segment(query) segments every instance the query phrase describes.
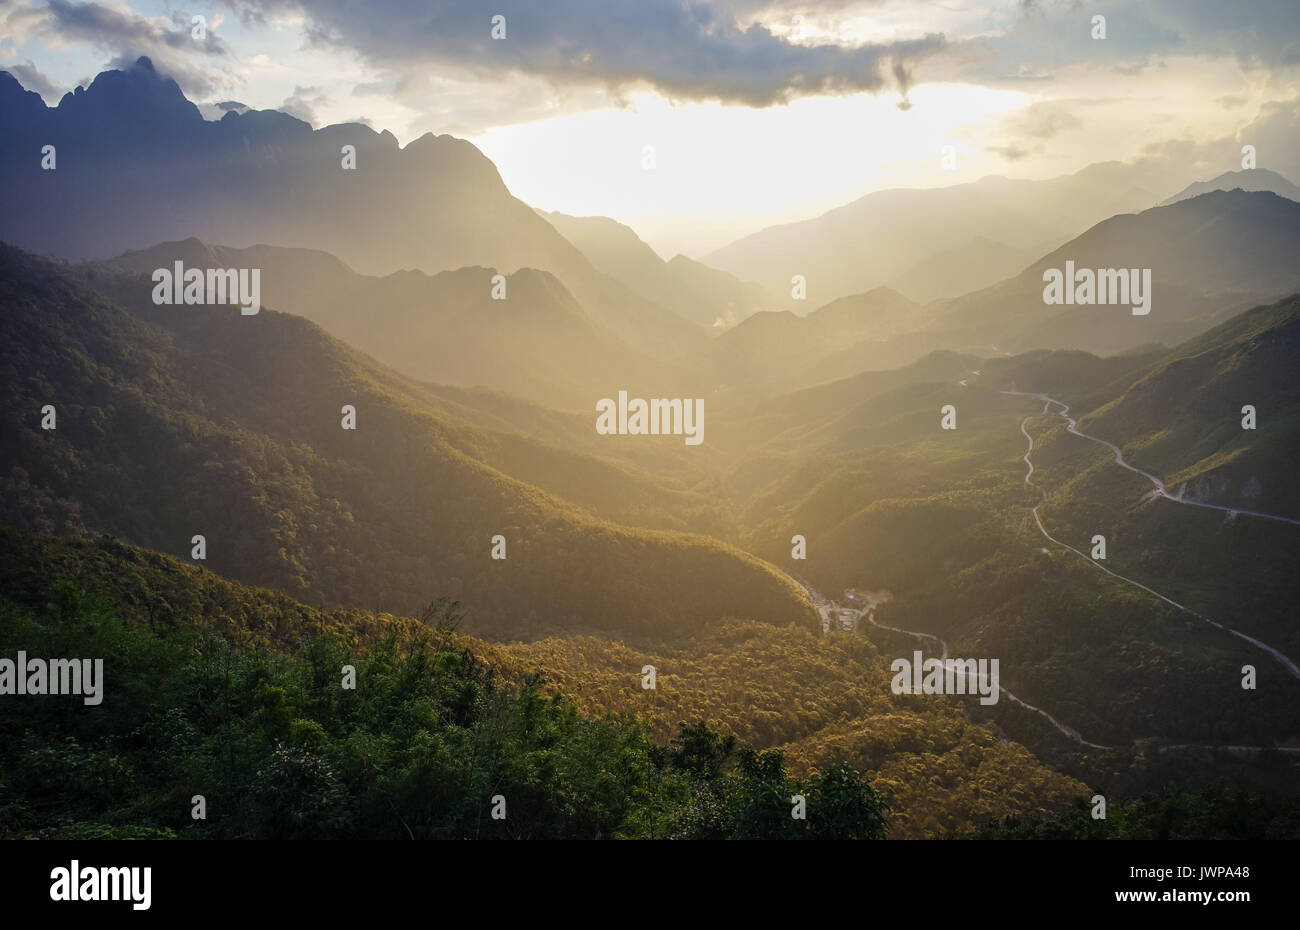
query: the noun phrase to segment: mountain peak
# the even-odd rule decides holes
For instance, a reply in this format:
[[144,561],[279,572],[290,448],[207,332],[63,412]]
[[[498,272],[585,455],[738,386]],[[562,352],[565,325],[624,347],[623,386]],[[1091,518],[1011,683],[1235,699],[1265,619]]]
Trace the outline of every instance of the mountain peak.
[[26,90],[15,76],[7,71],[0,71],[0,126],[14,126],[21,123],[28,123],[43,116],[47,109],[43,99],[36,92]]
[[177,122],[193,123],[202,122],[203,118],[197,107],[187,99],[176,81],[159,73],[149,57],[142,56],[125,69],[101,72],[87,88],[65,94],[58,106],[59,111],[73,114],[92,124],[109,125],[128,125],[135,131],[165,133]]
[[1211,192],[1237,190],[1249,192],[1270,192],[1287,199],[1300,202],[1300,188],[1279,173],[1263,168],[1255,168],[1226,172],[1208,181],[1195,182],[1161,204],[1163,206],[1198,197]]

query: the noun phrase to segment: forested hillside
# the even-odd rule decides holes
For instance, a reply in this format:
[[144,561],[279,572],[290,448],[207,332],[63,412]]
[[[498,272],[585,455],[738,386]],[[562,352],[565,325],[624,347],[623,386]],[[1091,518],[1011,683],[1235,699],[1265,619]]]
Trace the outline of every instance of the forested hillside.
[[[969,828],[988,819],[1064,812],[1085,787],[1044,767],[1026,750],[964,720],[959,701],[913,702],[888,694],[886,666],[868,641],[846,636],[827,639],[752,622],[729,624],[670,653],[647,653],[607,639],[568,637],[515,646],[492,645],[455,631],[461,608],[446,599],[431,599],[415,621],[353,609],[315,609],[274,591],[247,588],[191,564],[107,539],[91,541],[43,539],[0,527],[1,651],[105,656],[106,682],[102,712],[90,718],[55,700],[40,705],[41,720],[0,717],[0,731],[27,735],[4,743],[3,766],[11,774],[0,793],[11,835],[393,836],[588,836],[790,836],[787,796],[802,790],[813,801],[835,784],[838,796],[862,800],[808,821],[815,836],[875,836],[884,831],[875,790],[890,804],[890,835],[918,837]],[[493,793],[504,793],[512,804],[508,830],[479,814]],[[187,816],[191,793],[205,793],[213,815],[200,826]],[[655,691],[641,688],[641,669],[650,662],[661,672]],[[344,664],[357,667],[357,690],[340,689]]]
[[[564,696],[544,694],[542,678],[485,660],[480,643],[454,631],[461,614],[453,601],[431,601],[417,622],[347,610],[317,610],[273,592],[248,589],[197,568],[107,539],[95,543],[40,541],[9,527],[0,527],[0,653],[103,657],[103,700],[90,715],[76,698],[0,704],[0,839],[211,838],[240,839],[490,839],[494,838],[867,839],[883,837],[886,811],[866,777],[844,763],[792,775],[779,749],[758,751],[699,722],[679,728],[671,744],[654,743],[634,715],[586,717]],[[789,814],[793,796],[804,796],[808,817],[795,821]],[[489,815],[501,803],[508,817]]]
[[[1279,569],[1298,548],[1297,526],[1267,516],[1293,517],[1294,393],[1287,361],[1294,353],[1295,300],[1247,313],[1171,351],[1152,348],[1103,359],[1077,352],[1045,352],[985,361],[940,354],[893,372],[872,373],[802,391],[723,418],[720,439],[744,458],[731,475],[748,547],[838,600],[845,588],[888,589],[894,596],[876,610],[881,624],[943,637],[951,654],[1000,656],[1003,686],[1103,748],[1081,745],[1003,701],[993,715],[972,707],[976,719],[991,719],[1073,774],[1132,787],[1211,783],[1215,773],[1273,789],[1285,782],[1285,763],[1251,763],[1161,746],[1295,747],[1300,731],[1300,681],[1253,637],[1293,660],[1300,650],[1290,609],[1299,594],[1295,577]],[[1024,392],[1043,392],[1070,406],[1084,432],[1118,443],[1134,466],[1163,475],[1171,496],[1155,496],[1150,480],[1116,464],[1113,449],[1068,432],[1060,409]],[[1041,520],[1054,539],[1089,554],[1099,534],[1107,543],[1106,560],[1095,564],[1043,536],[1032,513],[1039,503]],[[1252,396],[1269,398],[1267,422],[1243,431],[1241,405]],[[904,656],[918,641],[866,626],[865,635]],[[956,430],[940,429],[940,408],[949,403],[957,410]],[[790,557],[794,533],[807,539],[807,559]],[[1241,688],[1242,667],[1257,669],[1259,688]],[[1027,435],[1033,437],[1033,479],[1025,483]],[[1178,496],[1224,508],[1190,506]],[[1247,505],[1266,516],[1230,511]]]
[[[507,638],[558,630],[677,635],[729,615],[812,627],[814,612],[797,588],[754,557],[709,537],[625,528],[500,471],[497,465],[563,488],[585,489],[572,454],[471,431],[431,413],[421,389],[300,319],[270,311],[242,317],[236,308],[153,306],[145,278],[131,313],[94,291],[77,272],[5,247],[0,257],[0,386],[12,400],[3,414],[4,515],[20,527],[64,533],[108,532],[133,543],[188,557],[195,534],[206,537],[206,565],[227,576],[278,589],[311,602],[410,612],[426,601],[432,584],[475,605],[466,628]],[[635,515],[666,501],[714,530],[720,520],[679,492],[643,487],[630,472],[594,462],[582,466],[597,485],[573,496],[592,506]],[[41,429],[43,406],[56,409],[57,429]],[[357,430],[342,429],[344,404],[355,408]],[[497,535],[505,539],[505,560],[490,557]]]

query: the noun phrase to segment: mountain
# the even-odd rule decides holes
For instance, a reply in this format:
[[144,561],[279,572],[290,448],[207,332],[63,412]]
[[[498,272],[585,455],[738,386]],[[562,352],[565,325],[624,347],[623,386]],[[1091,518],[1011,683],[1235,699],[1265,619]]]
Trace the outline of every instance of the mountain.
[[[554,637],[532,643],[496,644],[457,632],[458,606],[439,600],[411,619],[356,609],[327,609],[226,580],[197,565],[105,537],[89,541],[39,536],[0,524],[0,649],[3,653],[111,655],[111,683],[93,714],[71,713],[59,701],[0,703],[0,732],[24,732],[25,738],[0,741],[7,781],[2,838],[434,838],[534,837],[703,838],[810,835],[788,815],[790,794],[806,792],[825,814],[812,837],[867,838],[858,795],[874,806],[876,790],[889,802],[886,820],[874,813],[870,835],[906,838],[949,835],[987,821],[1065,811],[1088,787],[1047,767],[1026,749],[966,719],[959,701],[896,701],[882,655],[864,637],[830,637],[752,622],[729,622],[671,653],[638,649],[596,636]],[[528,799],[524,809],[491,827],[479,816],[490,790]],[[628,670],[648,663],[664,670],[657,694],[627,686]],[[223,816],[194,822],[189,813],[195,782]],[[345,664],[355,668],[359,689],[324,688]],[[92,781],[54,777],[66,767],[108,772]],[[698,816],[707,805],[729,813]]]
[[[0,514],[21,529],[78,535],[104,533],[173,555],[191,556],[194,534],[206,536],[208,567],[245,583],[273,587],[307,601],[415,613],[435,591],[459,598],[473,609],[466,629],[506,638],[580,629],[671,637],[732,614],[779,624],[814,624],[815,615],[799,590],[762,561],[706,536],[626,528],[504,472],[488,462],[573,482],[584,493],[582,477],[604,476],[614,497],[640,495],[653,507],[655,491],[627,473],[542,444],[486,434],[443,418],[422,385],[391,372],[303,319],[269,310],[244,317],[233,307],[153,306],[147,277],[131,288],[98,266],[70,269],[5,246],[0,253],[0,378],[7,403],[0,450],[4,479]],[[344,404],[355,408],[357,430],[341,429]],[[46,404],[57,411],[56,430],[40,428]],[[506,538],[506,560],[490,557],[496,535]],[[682,444],[680,437],[646,438],[648,444]]]
[[890,286],[918,302],[927,303],[935,299],[955,297],[982,288],[991,282],[1014,276],[1041,254],[1041,249],[1022,249],[1014,248],[978,235],[966,244],[928,257],[891,282]]
[[[813,219],[767,228],[703,257],[705,264],[757,282],[778,294],[788,293],[793,275],[804,275],[809,299],[821,303],[895,282],[925,260],[965,246],[980,236],[1014,249],[1040,250],[1043,243],[1063,241],[1116,213],[1142,209],[1161,198],[1150,191],[1174,190],[1182,181],[1143,163],[1125,164],[1110,162],[1091,165],[1075,174],[1041,182],[990,176],[971,183],[931,189],[902,189],[874,192]],[[988,286],[1001,278],[1004,268],[990,268],[982,278],[974,272],[963,283],[969,287]]]
[[[702,353],[716,358],[720,381],[745,384],[776,364],[786,364],[786,390],[911,362],[940,349],[985,356],[1013,355],[1038,348],[1073,349],[1108,355],[1151,344],[1176,345],[1263,301],[1274,300],[1300,287],[1300,269],[1290,258],[1300,244],[1300,204],[1270,192],[1215,191],[1137,213],[1112,216],[1023,268],[1020,273],[986,288],[910,310],[886,314],[868,331],[845,329],[833,343],[810,350],[806,331],[794,319],[755,318],[707,346]],[[1124,268],[1151,269],[1153,297],[1149,314],[1133,315],[1131,305],[1045,305],[1045,270],[1064,271],[1068,260],[1078,269]],[[745,372],[749,361],[757,374]]]
[[178,262],[193,268],[261,268],[264,304],[308,318],[341,339],[412,377],[449,385],[486,386],[555,407],[588,411],[598,399],[625,389],[636,395],[673,389],[673,396],[682,396],[693,379],[679,369],[637,352],[592,318],[552,273],[525,268],[505,277],[504,299],[493,299],[494,268],[464,268],[432,275],[407,270],[380,277],[360,275],[326,252],[265,246],[237,249],[211,245],[193,238],[124,254],[107,265],[145,275]]
[[1174,196],[1164,201],[1160,205],[1166,205],[1199,196],[1212,191],[1240,189],[1248,191],[1270,191],[1282,197],[1300,202],[1300,188],[1281,175],[1271,170],[1258,168],[1227,172],[1209,181],[1195,182]]
[[759,285],[741,281],[728,273],[716,270],[682,255],[665,262],[627,226],[605,217],[575,217],[556,212],[541,212],[543,216],[586,256],[597,269],[625,284],[636,293],[706,327],[721,329],[738,323],[756,311],[777,308],[781,303]]
[[[1294,360],[1300,356],[1300,296],[1292,296],[1278,303],[1255,308],[1178,347],[1120,395],[1088,413],[1079,428],[1114,441],[1136,465],[1163,477],[1172,494],[1189,499],[1276,513],[1300,520],[1300,492],[1294,480],[1294,453],[1300,449],[1300,389],[1294,376]],[[1256,407],[1256,428],[1242,429],[1242,407],[1248,405]]]
[[[411,268],[433,273],[470,266],[492,267],[510,273],[526,267],[547,270],[559,277],[591,315],[625,340],[660,355],[680,355],[703,339],[692,324],[599,273],[564,237],[507,189],[493,163],[468,141],[428,133],[401,148],[394,135],[354,123],[314,128],[279,111],[229,111],[220,121],[206,122],[173,81],[158,74],[147,57],[127,68],[103,72],[87,87],[65,95],[57,107],[41,109],[10,73],[0,73],[0,199],[7,205],[0,217],[0,241],[63,258],[107,258],[128,250],[192,237],[242,248],[262,243],[325,250],[362,272],[380,275]],[[42,170],[40,153],[45,145],[55,146],[56,169]],[[343,168],[349,145],[355,149],[355,170]]]
[[[1271,192],[1215,191],[1173,204],[1109,218],[1026,268],[1021,274],[992,287],[932,306],[928,329],[945,346],[986,353],[1024,351],[1033,348],[1073,348],[1107,355],[1147,343],[1177,344],[1258,303],[1300,289],[1300,267],[1292,259],[1300,245],[1300,204]],[[1078,269],[1121,268],[1151,269],[1152,292],[1149,314],[1133,315],[1130,305],[1044,305],[1044,271],[1063,268],[1068,260]]]
[[[727,479],[741,514],[744,546],[834,598],[847,588],[892,594],[874,615],[882,625],[943,638],[951,655],[998,655],[1004,687],[1098,745],[1086,746],[1007,702],[972,716],[1029,743],[1041,757],[1088,782],[1156,788],[1167,780],[1201,785],[1240,767],[1231,760],[1186,768],[1187,756],[1152,748],[1172,744],[1294,745],[1300,734],[1300,681],[1253,637],[1294,660],[1300,653],[1300,636],[1290,615],[1300,582],[1289,570],[1298,527],[1277,520],[1190,505],[1192,501],[1300,519],[1292,474],[1298,445],[1294,361],[1300,329],[1300,296],[1241,314],[1173,349],[1150,346],[1104,359],[1079,351],[1044,351],[984,360],[939,352],[898,370],[866,373],[719,413],[714,437],[735,463]],[[1068,431],[1059,407],[1005,391],[1044,392],[1069,406],[1083,432],[1119,445],[1127,461],[1163,479],[1171,496],[1154,496],[1151,480],[1117,465],[1113,449]],[[894,655],[908,655],[918,639],[873,626],[866,633]],[[1263,783],[1285,783],[1289,763],[1280,757],[1252,772]],[[1257,694],[1240,688],[1241,666],[1253,664],[1270,683]],[[1250,402],[1259,410],[1259,429],[1242,430],[1240,407]],[[1088,557],[1098,533],[1109,543],[1104,563]],[[806,559],[792,559],[790,539],[796,533],[807,540]],[[949,404],[956,410],[956,429],[941,429],[941,411]],[[1035,466],[1027,483],[1026,452]]]
[[[784,393],[807,385],[834,379],[821,370],[824,358],[866,340],[880,340],[923,327],[925,315],[921,307],[892,289],[882,288],[832,301],[801,318],[788,311],[759,312],[716,338],[696,355],[691,367],[709,373],[718,389],[739,397],[751,393]],[[854,373],[870,366],[869,362],[853,368]]]

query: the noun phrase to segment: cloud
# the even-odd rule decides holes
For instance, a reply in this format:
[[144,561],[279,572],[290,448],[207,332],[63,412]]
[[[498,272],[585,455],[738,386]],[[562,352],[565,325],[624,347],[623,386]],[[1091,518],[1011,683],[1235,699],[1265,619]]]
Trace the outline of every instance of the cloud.
[[1300,100],[1298,95],[1289,99],[1269,101],[1263,104],[1253,119],[1232,134],[1203,141],[1181,138],[1148,143],[1142,150],[1142,159],[1155,165],[1167,165],[1171,171],[1188,172],[1202,179],[1208,179],[1241,168],[1241,147],[1248,144],[1256,147],[1257,168],[1275,171],[1295,183],[1300,181]]
[[1007,161],[1018,161],[1032,154],[1031,150],[1014,143],[1004,146],[997,146],[987,147],[985,150],[999,155]]
[[146,17],[138,14],[122,12],[95,2],[78,3],[67,0],[47,0],[48,17],[47,28],[57,30],[60,39],[77,40],[121,50],[137,46],[146,46],[154,50],[165,48],[212,55],[226,55],[228,50],[213,28],[204,28],[202,38],[196,37],[190,18],[185,13],[175,12],[171,19]]
[[[946,74],[984,83],[1000,82],[1020,73],[1038,74],[1077,65],[1099,65],[1140,80],[1147,68],[1161,66],[1164,57],[1235,58],[1244,69],[1279,69],[1300,64],[1300,5],[1291,0],[1258,0],[1247,5],[1206,0],[1105,0],[1084,5],[1076,0],[1038,0],[1022,3],[1013,22],[970,38],[952,42],[939,65]],[[1092,18],[1098,14],[1106,18],[1106,38],[1092,38]]]
[[1287,100],[1271,101],[1263,104],[1255,119],[1236,133],[1231,146],[1231,158],[1240,159],[1240,147],[1247,144],[1255,146],[1257,154],[1257,166],[1279,172],[1295,183],[1300,183],[1300,129],[1300,95]]
[[313,87],[295,86],[293,94],[286,98],[279,107],[281,111],[315,126],[318,121],[316,110],[329,104],[329,98],[319,87]]
[[1086,101],[1073,101],[1035,102],[1006,119],[1006,130],[1011,134],[1019,137],[1045,141],[1066,130],[1081,127],[1082,123],[1070,108],[1078,109]]
[[[1083,123],[1076,113],[1087,107],[1097,105],[1099,101],[1087,99],[1063,99],[1054,101],[1037,101],[1002,118],[993,128],[991,133],[1004,144],[984,146],[985,150],[998,155],[1008,161],[1017,161],[1045,151],[1047,142],[1063,132],[1082,127]],[[977,138],[985,134],[979,125],[962,126],[962,134],[974,134]]]
[[[607,0],[596,6],[585,0],[493,0],[490,4],[443,0],[415,4],[409,0],[378,0],[362,5],[346,0],[240,0],[238,7],[245,20],[256,21],[293,10],[304,16],[307,37],[312,45],[353,50],[374,68],[398,76],[437,67],[490,83],[514,73],[539,78],[556,86],[601,87],[618,97],[644,84],[675,100],[709,100],[763,107],[809,95],[878,92],[894,87],[906,96],[914,65],[947,47],[943,35],[925,34],[899,41],[848,46],[838,44],[798,45],[758,22],[737,17],[736,7],[688,0]],[[491,17],[498,13],[505,17],[506,38],[493,40]]]
[[27,2],[16,3],[6,20],[20,23],[28,35],[55,47],[72,43],[84,44],[108,52],[113,66],[127,66],[141,56],[151,58],[159,72],[173,78],[189,96],[205,96],[234,82],[223,65],[230,57],[229,48],[215,32],[221,18],[213,18],[198,38],[189,14],[177,11],[169,17],[149,17],[94,2],[74,2],[70,0],[49,0],[43,7]]
[[14,75],[26,90],[37,92],[49,104],[56,104],[68,88],[60,88],[56,86],[42,73],[38,69],[29,58],[26,63],[11,65],[0,69],[8,71]]

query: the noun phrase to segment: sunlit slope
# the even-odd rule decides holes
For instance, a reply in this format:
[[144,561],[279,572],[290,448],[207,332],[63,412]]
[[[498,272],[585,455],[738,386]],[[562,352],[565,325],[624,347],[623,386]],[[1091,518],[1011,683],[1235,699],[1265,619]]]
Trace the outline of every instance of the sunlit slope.
[[[1139,740],[1266,746],[1300,735],[1300,685],[1268,651],[1202,619],[1206,617],[1296,658],[1300,651],[1291,614],[1299,590],[1290,566],[1300,541],[1300,527],[1151,498],[1152,482],[1117,465],[1111,449],[1067,432],[1056,406],[1044,416],[1044,401],[1003,391],[1044,392],[1086,413],[1080,428],[1124,446],[1140,467],[1157,467],[1143,455],[1148,437],[1184,465],[1222,458],[1225,441],[1260,476],[1288,473],[1296,445],[1288,431],[1295,390],[1285,380],[1293,357],[1294,306],[1288,301],[1243,316],[1172,351],[1151,349],[1104,359],[1078,352],[1043,352],[986,361],[939,355],[901,371],[866,375],[778,398],[724,428],[753,441],[733,475],[748,547],[838,599],[845,587],[888,588],[896,596],[878,610],[884,624],[944,636],[953,653],[1001,656],[1005,685],[1020,697],[1046,709],[1095,742],[1127,751]],[[1247,388],[1279,421],[1271,431],[1241,432],[1239,409],[1221,425],[1212,408],[1222,394],[1234,396]],[[1047,491],[1039,514],[1053,537],[1088,554],[1098,533],[1108,542],[1106,567],[1175,601],[1170,604],[1045,538],[1032,516]],[[1159,415],[1144,423],[1129,406],[1160,385]],[[1253,693],[1239,686],[1242,665],[1253,664],[1268,683]],[[1117,427],[1110,436],[1105,419],[1132,416],[1133,442]],[[1027,440],[1022,425],[1034,439],[1032,484],[1025,484]],[[941,430],[941,407],[956,407],[956,430]],[[791,558],[791,536],[806,537],[807,559]],[[1058,750],[1085,756],[1096,752],[1065,742]],[[1170,380],[1191,365],[1191,381]],[[904,637],[893,648],[915,645]]]
[[[811,625],[814,614],[795,587],[750,556],[704,537],[626,529],[506,474],[473,455],[484,446],[499,465],[529,454],[512,440],[485,439],[430,412],[420,389],[305,321],[268,310],[246,317],[233,308],[133,306],[130,313],[92,291],[73,272],[7,248],[3,254],[4,332],[1,367],[10,404],[4,434],[5,514],[20,526],[59,532],[107,532],[160,551],[189,556],[193,534],[206,536],[208,566],[230,577],[283,590],[307,600],[410,612],[427,599],[432,585],[473,605],[470,627],[485,634],[529,636],[544,630],[596,629],[634,634],[673,634],[728,615]],[[40,410],[49,403],[59,412],[56,431],[40,430]],[[541,448],[535,471],[557,471],[560,462]],[[357,430],[341,429],[342,406],[355,407]],[[507,559],[490,558],[494,535],[506,537]],[[610,480],[636,482],[625,471]]]
[[607,217],[577,217],[555,212],[539,212],[601,272],[621,282],[634,292],[706,328],[722,328],[734,325],[759,310],[776,308],[782,302],[760,286],[679,255],[666,262],[630,228]]
[[105,265],[147,275],[180,262],[187,268],[259,268],[265,305],[310,319],[337,337],[409,376],[442,384],[469,387],[483,386],[562,409],[592,410],[596,399],[623,389],[642,393],[668,391],[679,397],[704,380],[634,348],[582,306],[558,278],[548,272],[529,268],[502,275],[495,268],[465,267],[432,275],[409,270],[378,277],[357,274],[332,255],[312,250],[259,246],[239,250],[190,239],[126,253]]
[[[1295,375],[1300,351],[1300,295],[1274,304],[1256,308],[1184,344],[1121,395],[1087,414],[1080,427],[1120,445],[1135,464],[1161,477],[1174,493],[1220,504],[1281,514],[1300,520],[1300,492],[1296,480],[1296,458],[1300,453],[1300,386]],[[1242,428],[1247,406],[1254,408],[1255,429]]]
[[[1173,347],[1263,300],[1274,300],[1300,288],[1300,266],[1293,260],[1300,243],[1300,204],[1271,192],[1215,191],[1139,213],[1112,216],[1027,267],[1021,274],[997,285],[935,306],[930,331],[946,345],[973,349],[984,345],[984,354],[1016,353],[1035,348],[1080,349],[1105,355],[1156,342]],[[1131,301],[1090,305],[1045,305],[1043,273],[1049,269],[1065,270],[1067,260],[1077,269],[1125,268],[1151,272],[1149,313],[1134,316]]]
[[[544,269],[558,277],[591,315],[623,341],[665,358],[687,352],[704,337],[699,327],[601,273],[542,217],[510,192],[492,161],[467,140],[428,132],[402,147],[393,135],[356,122],[316,128],[279,110],[228,112],[218,121],[207,121],[176,84],[143,58],[104,73],[51,108],[6,72],[0,72],[0,214],[0,240],[60,258],[102,258],[192,236],[240,248],[266,244],[324,250],[365,274],[384,275],[412,268],[431,274],[464,267],[492,267],[508,274],[524,268]],[[44,171],[28,155],[49,143],[65,154],[55,175]],[[354,156],[347,167],[346,146]]]

